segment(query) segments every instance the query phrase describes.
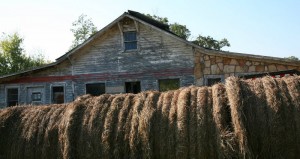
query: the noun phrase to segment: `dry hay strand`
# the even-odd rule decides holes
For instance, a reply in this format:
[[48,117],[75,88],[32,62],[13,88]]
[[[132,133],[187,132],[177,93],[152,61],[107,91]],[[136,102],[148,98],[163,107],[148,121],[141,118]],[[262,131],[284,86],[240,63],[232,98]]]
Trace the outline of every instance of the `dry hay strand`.
[[198,89],[195,87],[191,87],[190,94],[190,106],[189,111],[190,109],[189,118],[189,123],[188,130],[189,142],[188,146],[189,154],[189,158],[197,158],[197,146],[195,141],[197,140],[197,112],[196,114],[197,108],[197,95]]
[[55,106],[51,106],[50,109],[40,122],[39,128],[41,133],[39,133],[40,138],[43,138],[42,144],[41,148],[42,152],[41,158],[62,158],[63,146],[59,139],[60,130],[59,129],[60,122],[62,121],[63,115],[67,106],[65,105],[57,105]]
[[133,109],[131,123],[131,127],[129,135],[130,156],[130,158],[141,158],[142,153],[141,142],[139,136],[138,129],[141,112],[142,109],[145,101],[148,95],[147,91],[146,93],[143,93],[137,94],[133,100]]
[[214,138],[214,132],[215,126],[213,126],[212,111],[211,90],[207,87],[200,87],[197,92],[197,104],[196,115],[197,121],[196,119],[197,125],[196,130],[197,134],[196,147],[196,151],[199,152],[195,155],[199,158],[216,158],[215,154],[216,152],[214,151],[215,147]]
[[[162,136],[166,130],[162,128],[165,123],[163,120],[164,120],[162,116],[162,111],[164,98],[166,94],[167,93],[161,93],[159,97],[158,98],[156,110],[154,125],[155,123],[154,131],[155,132],[154,135],[155,135],[154,138],[155,140],[153,144],[153,151],[157,153],[155,153],[153,154],[152,158],[163,158],[164,156],[164,151],[162,151],[165,147],[166,139]],[[162,142],[157,142],[160,141]]]
[[231,112],[231,116],[235,135],[238,141],[239,149],[242,158],[252,158],[252,155],[250,150],[249,150],[247,137],[247,133],[245,125],[247,119],[245,119],[244,112],[244,107],[245,107],[243,99],[248,97],[247,96],[247,95],[242,93],[244,93],[241,88],[241,84],[238,78],[234,77],[231,77],[227,78],[225,86],[229,101]]
[[133,112],[134,108],[135,100],[136,95],[126,99],[124,103],[124,106],[128,107],[128,114],[125,120],[124,126],[124,130],[123,147],[123,158],[130,158],[131,153],[130,140],[130,135],[132,124]]
[[209,156],[209,158],[219,158],[220,156],[219,152],[217,151],[218,143],[217,144],[216,124],[214,120],[213,113],[213,104],[212,95],[212,91],[211,87],[208,87],[207,90],[207,94],[208,92],[206,99],[207,97],[207,108],[206,112],[207,122],[207,128],[209,133],[207,134],[208,138]]
[[155,130],[154,126],[156,118],[155,119],[156,115],[157,104],[160,93],[158,92],[149,92],[145,101],[143,105],[144,105],[140,113],[138,129],[139,137],[141,141],[142,150],[141,157],[144,158],[153,158],[153,151],[154,147],[153,146],[154,144]]
[[102,134],[102,139],[103,149],[104,153],[102,157],[105,158],[109,158],[110,156],[114,156],[114,158],[115,158],[122,157],[117,155],[119,154],[115,154],[112,152],[116,149],[114,149],[114,145],[116,144],[114,141],[118,123],[118,115],[121,108],[123,104],[125,97],[124,95],[118,95],[120,96],[116,96],[112,101],[108,111],[105,119],[104,128]]
[[270,150],[270,146],[268,144],[270,140],[269,135],[270,131],[269,124],[268,110],[265,93],[264,87],[261,79],[254,80],[241,81],[241,90],[245,96],[241,97],[243,99],[244,111],[244,116],[246,120],[245,124],[247,131],[248,146],[251,151],[253,158],[267,158],[268,151]]
[[174,93],[174,91],[167,91],[169,92],[164,92],[160,95],[158,103],[157,110],[158,111],[156,121],[154,124],[157,125],[156,128],[156,135],[155,139],[156,139],[154,148],[155,154],[158,155],[153,157],[155,158],[167,158],[168,156],[167,150],[168,144],[168,132],[169,126],[168,128],[169,123],[169,119],[168,119],[173,95]]
[[287,124],[285,120],[284,113],[284,104],[281,95],[282,91],[281,91],[277,80],[271,77],[264,77],[262,80],[266,96],[267,105],[268,111],[269,122],[268,124],[270,127],[270,131],[269,133],[270,139],[268,144],[270,145],[270,150],[271,150],[268,156],[273,158],[274,157],[289,156],[289,152],[286,148],[287,145],[286,140],[290,137],[286,135],[286,131],[284,125]]
[[228,104],[228,98],[226,92],[225,86],[222,84],[217,84],[213,86],[212,87],[213,111],[213,118],[215,123],[216,129],[217,143],[217,147],[215,148],[219,155],[218,158],[225,158],[238,157],[237,154],[239,152],[235,152],[237,143],[236,139],[234,135],[231,118],[230,109],[229,105]]
[[90,145],[90,151],[85,153],[89,153],[88,157],[93,158],[100,158],[104,154],[103,149],[104,149],[102,144],[102,133],[104,129],[104,125],[106,116],[110,106],[110,104],[114,98],[114,96],[105,94],[98,97],[95,97],[95,101],[91,116],[89,120],[89,126],[88,130],[89,134],[85,134],[89,136]]
[[[85,108],[82,118],[81,131],[76,133],[79,133],[78,144],[79,145],[86,145],[84,146],[78,146],[78,158],[83,158],[81,157],[87,158],[91,158],[92,153],[88,153],[92,151],[90,136],[91,132],[89,131],[90,129],[90,125],[89,127],[90,120],[94,107],[98,107],[94,104],[96,104],[96,97],[89,97],[85,99],[84,104],[83,104]],[[82,98],[81,100],[83,100]]]
[[125,157],[125,155],[129,152],[127,148],[125,148],[129,146],[126,143],[125,137],[126,123],[127,118],[129,115],[129,111],[131,110],[132,106],[131,102],[134,96],[133,94],[128,94],[123,97],[125,98],[122,105],[122,106],[118,115],[118,119],[117,126],[116,135],[114,138],[114,144],[113,142],[114,147],[113,154],[112,156],[115,158],[120,158],[124,157],[127,158],[128,156]]
[[105,94],[94,98],[94,102],[90,104],[94,104],[91,113],[89,120],[87,133],[85,137],[86,139],[90,141],[89,144],[91,144],[86,146],[90,148],[86,152],[87,154],[86,159],[87,157],[92,158],[99,158],[103,155],[102,138],[101,138],[104,127],[105,118],[110,106],[111,100],[112,102],[113,97],[110,95]]
[[292,114],[291,112],[289,116],[293,116],[294,118],[295,124],[295,128],[296,138],[295,138],[297,150],[295,153],[298,154],[300,154],[300,80],[299,76],[291,76],[289,77],[283,78],[284,81],[288,90],[288,94],[287,95],[292,105]]
[[181,90],[178,97],[177,106],[177,129],[175,130],[176,136],[176,158],[187,158],[189,155],[189,151],[188,147],[189,141],[188,131],[189,121],[189,117],[190,93],[190,88],[186,88],[182,90]]
[[[21,130],[17,131],[20,123],[21,123],[21,119],[20,117],[22,113],[25,109],[29,109],[26,107],[13,107],[9,109],[4,109],[0,110],[0,133],[1,131],[0,140],[0,158],[11,158],[17,155],[18,154],[14,154],[18,152],[15,152],[20,150],[16,149],[12,149],[15,145],[13,141],[17,139],[15,135],[20,133]],[[15,151],[10,151],[13,150]]]
[[284,125],[281,126],[283,126],[285,130],[284,130],[287,137],[286,139],[285,137],[285,142],[286,156],[284,157],[291,158],[297,158],[297,150],[298,152],[300,151],[298,145],[297,140],[295,140],[297,137],[297,131],[295,117],[294,115],[295,107],[292,101],[292,99],[290,95],[288,90],[287,85],[283,79],[277,79],[278,85],[280,89],[279,90],[280,97],[282,102],[283,112],[283,119]]
[[167,140],[167,149],[166,147],[167,155],[168,155],[167,158],[176,158],[176,151],[175,147],[176,143],[176,137],[175,133],[177,125],[176,120],[177,122],[177,104],[178,96],[180,92],[180,90],[176,90],[173,95],[170,109],[169,114],[168,120],[169,120],[168,130]]

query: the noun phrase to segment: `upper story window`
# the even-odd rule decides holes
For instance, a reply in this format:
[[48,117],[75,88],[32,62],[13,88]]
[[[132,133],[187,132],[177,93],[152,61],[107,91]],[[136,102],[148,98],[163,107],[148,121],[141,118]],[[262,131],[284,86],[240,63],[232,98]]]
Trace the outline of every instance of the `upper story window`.
[[136,50],[137,48],[137,35],[135,31],[130,31],[128,32],[124,32],[124,41],[125,51],[128,50]]

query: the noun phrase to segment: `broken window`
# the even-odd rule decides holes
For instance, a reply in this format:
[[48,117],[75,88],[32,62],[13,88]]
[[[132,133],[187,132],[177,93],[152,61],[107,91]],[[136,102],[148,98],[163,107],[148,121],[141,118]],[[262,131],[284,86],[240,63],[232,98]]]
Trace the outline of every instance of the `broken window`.
[[60,104],[64,103],[64,87],[62,86],[56,86],[52,87],[52,103],[56,104]]
[[163,91],[174,90],[178,89],[180,86],[180,80],[178,79],[162,79],[160,80],[159,81],[159,91]]
[[140,92],[141,90],[141,86],[139,81],[135,82],[125,82],[126,92],[127,93],[132,93],[136,94]]
[[105,83],[92,83],[90,84],[86,84],[86,94],[89,94],[93,96],[98,96],[102,94],[105,94]]
[[212,86],[213,85],[221,82],[221,78],[208,78],[207,81],[207,86]]
[[137,36],[135,31],[130,31],[128,32],[124,32],[124,39],[125,51],[128,50],[133,50],[137,49]]
[[18,88],[10,88],[8,89],[7,90],[7,106],[14,106],[18,105],[18,97],[19,99],[18,95],[19,97],[18,92]]

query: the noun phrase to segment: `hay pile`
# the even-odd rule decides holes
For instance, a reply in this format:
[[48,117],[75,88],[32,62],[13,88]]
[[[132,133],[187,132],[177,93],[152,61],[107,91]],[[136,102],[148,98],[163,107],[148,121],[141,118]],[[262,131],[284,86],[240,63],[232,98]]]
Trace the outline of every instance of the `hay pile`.
[[188,158],[298,158],[300,153],[300,77],[294,76],[277,79],[269,77],[253,80],[244,81],[233,77],[227,79],[226,84],[218,84],[211,87],[191,87],[162,93],[158,92],[145,92],[135,95],[131,94],[113,95],[104,95],[97,97],[83,96],[72,103],[64,105],[14,107],[0,110],[0,158],[73,158]]

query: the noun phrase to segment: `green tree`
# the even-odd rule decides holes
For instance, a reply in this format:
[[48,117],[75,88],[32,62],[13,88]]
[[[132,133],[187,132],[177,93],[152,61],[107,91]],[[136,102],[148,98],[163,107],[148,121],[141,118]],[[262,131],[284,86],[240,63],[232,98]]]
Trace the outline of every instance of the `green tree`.
[[221,50],[221,48],[226,47],[224,46],[230,47],[230,43],[229,42],[226,38],[222,39],[219,41],[214,39],[213,37],[209,36],[203,36],[199,35],[196,39],[197,40],[192,41],[193,43],[205,48],[215,50]]
[[29,68],[40,66],[46,63],[48,63],[47,62],[42,54],[39,54],[35,56],[26,56],[25,53],[24,49],[22,48],[23,38],[22,38],[17,34],[19,33],[15,33],[11,35],[5,35],[1,38],[0,43],[0,75],[9,74],[9,73],[13,73],[25,70]]
[[151,18],[164,24],[169,25],[169,29],[178,36],[186,40],[188,39],[191,34],[189,30],[186,26],[187,25],[182,25],[176,22],[174,23],[169,23],[169,22],[168,18],[164,17],[160,17],[155,15],[146,14],[148,15],[145,15]]
[[[160,17],[156,15],[152,15],[149,14],[145,15],[164,24],[170,25],[169,26],[170,31],[171,31],[180,37],[186,40],[189,39],[189,38],[191,34],[190,30],[185,26],[187,25],[182,25],[178,23],[169,23],[169,22],[168,18],[164,17]],[[226,47],[224,46],[230,47],[230,45],[229,41],[225,38],[219,41],[212,38],[213,37],[207,36],[207,37],[199,35],[195,40],[192,40],[193,43],[205,48],[210,49],[217,50],[221,50],[221,48]]]
[[170,24],[170,30],[180,37],[187,40],[191,34],[190,31],[186,26],[187,25],[182,25],[178,23],[172,23],[174,24]]
[[154,15],[147,14],[145,15],[155,20],[160,22],[161,23],[168,25],[169,25],[169,23],[168,18],[164,17],[161,17]]
[[97,32],[97,27],[95,27],[95,26],[90,18],[88,18],[86,17],[88,16],[83,14],[79,16],[77,20],[72,23],[73,28],[70,29],[73,33],[74,38],[73,43],[71,47],[71,49],[77,46],[82,43],[86,40],[92,35]]
[[285,57],[286,59],[294,61],[299,61],[299,58],[298,58],[294,56],[288,56],[290,57]]

